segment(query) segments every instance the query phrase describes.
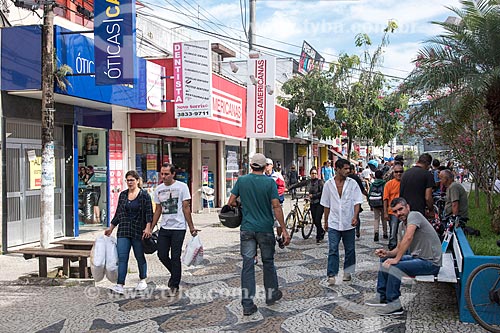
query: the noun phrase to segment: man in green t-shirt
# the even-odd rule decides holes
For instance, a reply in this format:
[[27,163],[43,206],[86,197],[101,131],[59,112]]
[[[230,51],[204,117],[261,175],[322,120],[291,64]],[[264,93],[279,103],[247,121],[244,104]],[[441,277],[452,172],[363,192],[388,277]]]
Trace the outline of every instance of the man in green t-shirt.
[[273,210],[276,219],[282,229],[282,237],[285,245],[289,245],[290,237],[286,229],[282,210],[275,181],[263,174],[266,166],[266,158],[263,154],[257,153],[251,158],[250,165],[253,171],[249,174],[239,177],[231,193],[227,204],[233,206],[237,205],[236,198],[240,198],[243,216],[240,231],[240,251],[243,258],[243,265],[241,275],[242,298],[243,314],[247,316],[257,312],[257,307],[253,301],[256,292],[254,258],[257,252],[257,245],[260,249],[263,267],[266,304],[271,305],[282,298],[282,293],[278,288],[278,280],[274,260],[275,246],[276,242],[273,229],[274,223]]
[[468,219],[468,198],[467,193],[462,185],[454,181],[455,177],[451,171],[446,169],[439,172],[439,176],[441,183],[446,189],[445,207],[444,210],[446,217],[451,215],[458,216],[464,219]]

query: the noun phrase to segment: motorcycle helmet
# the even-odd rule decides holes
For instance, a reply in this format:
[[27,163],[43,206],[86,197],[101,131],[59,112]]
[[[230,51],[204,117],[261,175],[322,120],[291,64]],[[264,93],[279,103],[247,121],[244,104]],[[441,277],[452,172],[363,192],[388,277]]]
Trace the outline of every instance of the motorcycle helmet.
[[224,205],[219,213],[219,219],[221,223],[225,226],[229,228],[236,228],[240,226],[242,221],[241,207],[233,207],[228,205]]
[[158,235],[158,231],[154,231],[156,232],[153,232],[151,237],[147,238],[145,238],[142,240],[144,252],[146,254],[152,254],[157,251],[157,245]]

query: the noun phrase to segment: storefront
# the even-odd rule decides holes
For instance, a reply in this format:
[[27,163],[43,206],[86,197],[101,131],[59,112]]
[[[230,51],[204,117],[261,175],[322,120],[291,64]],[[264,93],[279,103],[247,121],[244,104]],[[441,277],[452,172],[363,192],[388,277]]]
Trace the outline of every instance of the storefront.
[[[213,206],[221,206],[226,202],[227,188],[227,181],[233,182],[240,173],[244,153],[240,144],[246,144],[246,118],[244,110],[246,110],[246,88],[216,74],[212,74],[212,116],[205,118],[189,118],[175,119],[174,114],[174,103],[168,101],[165,106],[166,112],[157,113],[131,114],[131,129],[135,131],[136,141],[139,145],[143,137],[153,137],[162,140],[163,151],[159,153],[162,157],[167,155],[170,159],[180,170],[178,177],[183,175],[183,180],[189,185],[192,197],[192,210],[196,212],[201,210],[209,205],[208,201],[203,201],[202,194],[203,185],[213,189],[214,195]],[[166,77],[173,74],[172,59],[154,60],[166,69]],[[173,86],[167,83],[166,100],[173,100]],[[230,165],[230,172],[226,173],[227,157],[232,161]],[[226,149],[226,144],[231,145],[231,149]],[[140,148],[136,147],[137,156]],[[136,158],[136,164],[140,159]]]
[[162,182],[159,172],[163,163],[173,163],[178,169],[176,179],[185,183],[189,186],[191,181],[191,140],[182,138],[162,136],[139,132],[136,133],[135,154],[135,159],[136,169],[143,180],[143,187],[152,195],[157,186]]
[[107,226],[108,209],[107,205],[108,189],[109,185],[108,178],[107,131],[104,129],[85,127],[78,127],[77,133],[78,153],[78,225],[81,232],[88,226]]
[[247,167],[245,158],[244,158],[247,154],[246,147],[242,143],[239,145],[230,145],[226,144],[225,149],[225,162],[226,160],[225,168],[226,174],[225,185],[225,202],[229,198],[231,189],[233,188],[239,176],[244,175],[247,171]]

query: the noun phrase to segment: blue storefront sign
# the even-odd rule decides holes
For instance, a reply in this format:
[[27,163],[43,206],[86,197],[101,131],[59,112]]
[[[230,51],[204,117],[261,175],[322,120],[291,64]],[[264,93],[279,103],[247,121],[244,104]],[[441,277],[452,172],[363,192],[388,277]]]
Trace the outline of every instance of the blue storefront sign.
[[[135,57],[136,79],[133,84],[111,85],[97,86],[95,80],[94,40],[84,34],[74,33],[66,29],[55,26],[55,44],[57,67],[65,64],[72,68],[74,75],[65,77],[69,84],[64,91],[56,83],[54,92],[104,103],[127,107],[140,110],[146,110],[147,106],[146,101],[147,96],[146,75],[146,61],[141,58]],[[0,29],[1,37],[1,91],[41,90],[41,26],[27,26],[11,27]]]
[[136,79],[133,84],[107,85],[96,85],[96,63],[94,59],[94,40],[82,34],[66,34],[70,31],[60,27],[56,27],[56,39],[55,46],[58,66],[65,64],[73,69],[73,76],[67,76],[68,84],[65,92],[56,86],[56,92],[59,93],[91,100],[143,110],[146,110],[146,61],[141,58],[135,57],[135,66],[137,69]]
[[41,26],[20,26],[0,29],[1,37],[1,89],[13,91],[20,90],[36,90],[41,88],[41,30]]
[[136,47],[135,46],[135,0],[94,0],[94,13],[95,61],[96,85],[131,84],[134,82],[134,60]]

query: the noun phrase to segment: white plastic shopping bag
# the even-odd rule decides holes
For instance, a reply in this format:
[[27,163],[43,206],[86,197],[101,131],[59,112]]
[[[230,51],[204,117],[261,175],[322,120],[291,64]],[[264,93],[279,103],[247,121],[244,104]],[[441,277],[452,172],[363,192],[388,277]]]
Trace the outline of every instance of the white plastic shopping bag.
[[183,263],[188,266],[193,265],[198,265],[202,264],[203,260],[203,247],[199,236],[197,235],[190,240],[186,246],[182,260]]
[[100,235],[94,242],[94,245],[92,246],[92,250],[90,253],[90,271],[92,272],[92,276],[96,283],[104,279],[104,272],[106,268],[106,246],[104,236]]
[[117,241],[114,236],[110,236],[105,238],[106,258],[106,262],[105,266],[106,266],[105,274],[108,280],[113,283],[117,283],[118,273],[118,262]]
[[92,275],[95,281],[98,282],[104,278],[105,272],[106,249],[104,236],[100,235],[95,241],[91,251],[91,269]]

